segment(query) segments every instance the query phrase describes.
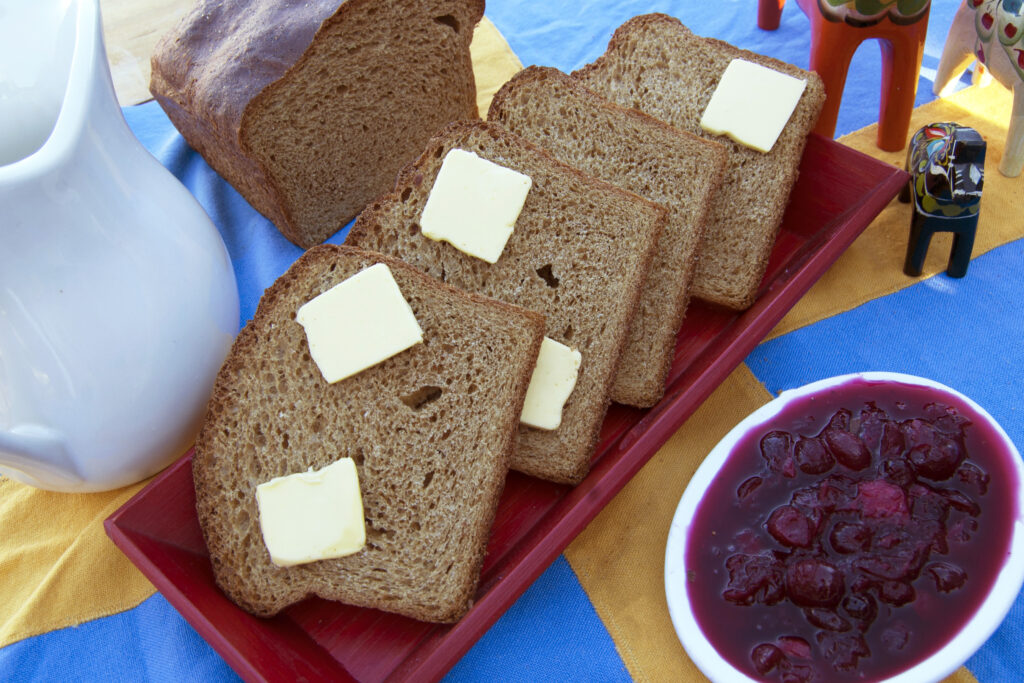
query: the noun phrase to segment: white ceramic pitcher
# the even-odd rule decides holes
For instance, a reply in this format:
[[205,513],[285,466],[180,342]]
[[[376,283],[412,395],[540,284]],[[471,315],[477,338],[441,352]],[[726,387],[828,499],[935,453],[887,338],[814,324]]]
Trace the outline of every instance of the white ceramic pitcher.
[[132,135],[117,104],[107,64],[97,0],[0,0],[0,473],[39,488],[77,492],[105,490],[133,483],[154,473],[186,451],[196,433],[217,372],[237,331],[239,311],[234,273],[219,233],[195,199]]

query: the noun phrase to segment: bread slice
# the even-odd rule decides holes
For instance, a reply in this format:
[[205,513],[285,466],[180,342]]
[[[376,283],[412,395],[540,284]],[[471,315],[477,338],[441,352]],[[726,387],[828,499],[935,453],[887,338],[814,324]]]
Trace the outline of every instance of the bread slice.
[[654,201],[668,208],[668,217],[612,390],[612,400],[637,407],[652,407],[663,396],[666,378],[673,359],[677,335],[689,300],[689,289],[708,212],[723,176],[728,153],[721,144],[684,133],[636,110],[623,108],[584,88],[579,82],[554,68],[529,66],[504,85],[494,97],[487,118],[539,145],[561,161]]
[[[217,583],[234,602],[255,615],[268,616],[310,595],[395,612],[426,621],[455,621],[467,610],[473,598],[496,506],[504,484],[523,401],[543,335],[543,318],[538,314],[452,288],[392,258],[335,245],[322,245],[308,251],[264,293],[255,315],[238,336],[218,376],[205,420],[196,442],[193,468],[198,516],[209,550]],[[304,329],[294,318],[300,305],[377,261],[387,264],[423,331],[424,341],[350,378],[328,385],[310,356]],[[321,468],[347,455],[357,462],[367,527],[367,547],[352,556],[284,568],[273,565],[262,539],[255,499],[255,486],[278,476]]]
[[[430,141],[420,159],[400,172],[395,191],[375,201],[360,215],[346,241],[353,245],[393,254],[451,284],[529,308],[545,315],[548,337],[581,351],[582,363],[576,386],[564,408],[561,426],[550,432],[521,425],[512,467],[527,474],[562,483],[577,483],[586,475],[609,402],[609,393],[661,231],[666,221],[666,209],[636,195],[593,178],[552,158],[548,153],[490,122],[453,122]],[[464,253],[448,244],[424,237],[417,225],[444,156],[457,147],[529,176],[534,182],[503,253],[494,265]]]
[[[740,49],[719,40],[696,36],[676,19],[662,14],[648,14],[632,18],[616,30],[605,53],[591,64],[573,73],[585,86],[624,106],[637,108],[679,129],[722,142],[730,151],[729,166],[711,216],[692,292],[695,297],[736,310],[747,309],[755,300],[796,177],[806,138],[816,122],[825,98],[824,86],[817,75],[771,58]],[[713,136],[701,130],[700,119],[728,63],[735,58],[755,62],[807,81],[806,91],[771,152],[761,153],[721,136]]]
[[484,13],[484,0],[317,0],[309,2],[269,0],[201,0],[159,43],[152,58],[151,92],[189,144],[292,242],[304,248],[320,243],[340,229],[377,195],[389,189],[398,170],[417,156],[430,136],[453,119],[478,119],[475,85],[469,49],[474,28]]

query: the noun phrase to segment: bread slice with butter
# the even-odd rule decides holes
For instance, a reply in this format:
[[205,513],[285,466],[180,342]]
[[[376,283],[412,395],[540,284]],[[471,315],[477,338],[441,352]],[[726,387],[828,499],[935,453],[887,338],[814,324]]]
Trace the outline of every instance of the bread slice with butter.
[[[545,314],[548,337],[581,353],[579,376],[564,408],[560,426],[552,431],[522,425],[512,466],[519,471],[556,482],[576,484],[587,474],[609,401],[611,388],[667,214],[663,207],[557,161],[545,151],[491,122],[458,122],[449,125],[429,142],[423,155],[399,174],[394,191],[373,202],[358,218],[345,243],[392,254],[455,286],[504,300]],[[424,235],[419,223],[443,161],[451,150],[463,150],[529,177],[533,181],[510,236],[494,264]],[[454,210],[459,210],[459,196],[450,197]]]
[[[797,174],[807,135],[813,130],[825,98],[824,86],[818,75],[780,61],[737,48],[722,41],[695,35],[677,19],[660,13],[634,17],[615,30],[605,53],[594,62],[571,74],[586,87],[626,107],[633,107],[684,131],[724,143],[729,151],[729,165],[717,200],[714,204],[693,288],[694,297],[732,309],[742,310],[754,303]],[[807,81],[805,89],[778,140],[767,154],[723,137],[704,132],[699,122],[725,70],[733,59],[743,59]],[[749,116],[759,117],[759,108],[749,108]]]
[[[233,601],[253,614],[267,616],[312,595],[360,606],[382,609],[426,621],[449,622],[458,619],[472,603],[497,503],[504,485],[523,402],[543,336],[544,322],[539,314],[453,288],[393,258],[344,246],[322,245],[305,252],[264,294],[253,318],[239,334],[217,378],[205,421],[197,438],[193,466],[197,511],[218,584]],[[328,384],[310,353],[305,330],[295,318],[300,307],[351,276],[379,263],[386,264],[422,331],[422,341],[352,376]],[[357,468],[365,517],[366,547],[348,556],[281,567],[273,563],[262,536],[255,488],[284,475],[322,469],[344,457],[352,458]]]
[[495,94],[487,117],[544,148],[555,157],[583,171],[660,203],[670,212],[615,381],[612,400],[637,407],[652,407],[662,397],[688,301],[690,284],[695,269],[709,211],[717,197],[728,157],[724,145],[676,130],[661,121],[633,109],[621,107],[583,87],[579,82],[554,68],[530,66],[516,75]]

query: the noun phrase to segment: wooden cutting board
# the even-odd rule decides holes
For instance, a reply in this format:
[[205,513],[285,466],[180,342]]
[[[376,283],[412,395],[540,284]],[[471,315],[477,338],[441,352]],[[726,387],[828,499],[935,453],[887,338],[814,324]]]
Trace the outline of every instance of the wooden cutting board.
[[140,103],[152,99],[148,89],[150,74],[150,56],[157,42],[170,28],[174,26],[192,5],[193,0],[100,0],[107,54],[116,93],[122,106]]

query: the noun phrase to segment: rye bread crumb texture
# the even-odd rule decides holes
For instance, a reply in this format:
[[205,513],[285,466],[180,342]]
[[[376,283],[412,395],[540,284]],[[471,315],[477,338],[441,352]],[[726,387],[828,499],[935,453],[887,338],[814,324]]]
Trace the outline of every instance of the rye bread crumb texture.
[[[714,202],[691,295],[703,300],[737,310],[748,308],[754,301],[796,177],[806,138],[814,127],[825,98],[824,87],[818,75],[780,61],[737,48],[719,40],[696,36],[676,18],[661,14],[648,14],[632,18],[616,30],[603,56],[572,74],[586,87],[623,106],[639,109],[681,130],[722,142],[729,149],[729,162],[718,200]],[[735,58],[751,61],[807,81],[807,87],[790,120],[772,150],[766,154],[750,149],[725,137],[709,135],[700,128],[700,119],[726,67]]]
[[[358,218],[345,243],[393,255],[454,286],[491,296],[544,314],[547,325],[546,336],[582,352],[582,362],[576,387],[565,405],[561,427],[550,432],[521,425],[512,467],[524,473],[562,483],[578,483],[587,473],[609,402],[610,390],[667,213],[663,207],[567,166],[532,144],[491,122],[454,122],[431,140],[421,158],[401,171],[394,191],[371,204]],[[471,151],[485,159],[529,176],[534,181],[509,241],[495,265],[466,254],[447,243],[424,238],[418,222],[445,154],[455,148]]]
[[[197,439],[193,463],[198,515],[209,550],[217,583],[234,602],[254,614],[267,617],[310,595],[395,612],[425,621],[454,622],[471,606],[496,507],[505,480],[523,401],[543,335],[543,318],[535,313],[452,288],[397,260],[348,247],[324,245],[309,250],[265,292],[254,317],[239,334],[217,379],[205,422]],[[294,317],[300,305],[377,261],[387,263],[423,330],[425,341],[350,378],[328,385],[310,356],[304,330]],[[256,486],[275,477],[323,467],[342,457],[354,458],[359,472],[367,529],[367,548],[351,556],[285,568],[273,565],[262,539],[255,497]]]
[[[570,76],[542,66],[525,69],[495,96],[487,122],[478,121],[469,43],[484,10],[483,0],[202,1],[156,49],[151,90],[185,139],[289,239],[309,250],[264,293],[254,317],[239,334],[217,379],[192,460],[198,512],[217,582],[232,601],[254,614],[267,617],[311,595],[437,622],[453,622],[470,609],[507,468],[568,485],[586,477],[610,400],[646,408],[660,401],[690,295],[736,310],[753,304],[792,188],[806,140],[825,98],[817,75],[692,33],[674,18],[658,14],[636,17],[617,29],[604,56]],[[339,383],[326,384],[310,355],[304,330],[294,317],[302,304],[377,261],[387,263],[424,332],[424,342]],[[273,565],[260,533],[255,487],[275,477],[324,467],[344,456],[356,460],[367,527],[367,548],[347,557],[284,568]],[[534,181],[509,242],[494,265],[422,236],[419,219],[446,152],[457,147],[529,176]],[[736,57],[808,80],[808,88],[772,151],[766,155],[700,129],[699,120],[725,68]],[[582,367],[559,428],[550,432],[518,424],[543,335],[581,351]],[[344,247],[317,245],[359,214]]]
[[200,0],[172,32],[162,38],[152,58],[151,92],[189,144],[292,242],[304,248],[323,242],[359,213],[367,203],[391,187],[398,170],[421,152],[428,138],[451,120],[478,119],[475,84],[469,50],[473,30],[485,11],[482,0],[289,0]]
[[669,213],[613,387],[612,401],[638,407],[651,407],[661,400],[689,297],[690,283],[702,242],[708,210],[716,200],[728,156],[722,144],[680,131],[634,109],[625,109],[584,88],[579,82],[554,68],[530,66],[499,89],[488,112],[488,120],[500,123],[512,132],[534,142],[565,163],[665,206]]

